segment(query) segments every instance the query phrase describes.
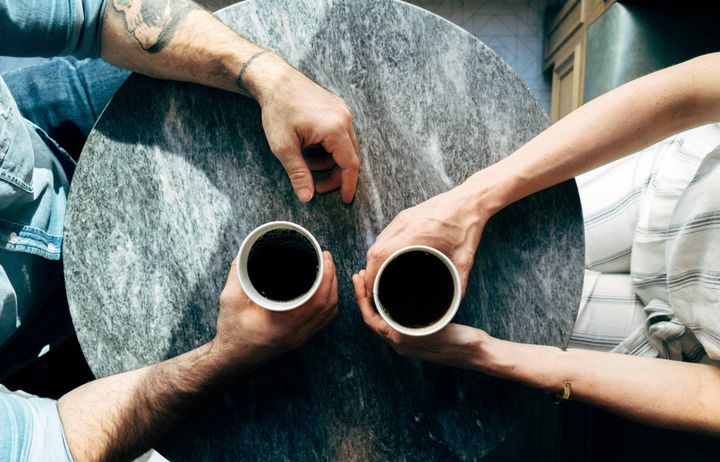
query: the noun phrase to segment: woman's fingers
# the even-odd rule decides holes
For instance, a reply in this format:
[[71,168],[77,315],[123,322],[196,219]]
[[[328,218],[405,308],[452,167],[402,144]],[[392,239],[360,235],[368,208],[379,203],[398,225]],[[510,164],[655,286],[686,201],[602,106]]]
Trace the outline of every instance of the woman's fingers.
[[390,335],[391,329],[380,316],[375,309],[372,304],[365,286],[364,277],[364,270],[357,274],[353,275],[352,278],[356,298],[363,318],[366,324],[377,333],[386,338]]

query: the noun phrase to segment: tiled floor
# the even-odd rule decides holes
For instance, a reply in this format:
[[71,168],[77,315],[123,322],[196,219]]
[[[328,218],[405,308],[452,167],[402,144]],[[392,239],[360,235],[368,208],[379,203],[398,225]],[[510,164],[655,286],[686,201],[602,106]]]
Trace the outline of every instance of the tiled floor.
[[560,3],[554,0],[410,0],[410,2],[435,13],[453,22],[477,37],[508,63],[538,99],[548,113],[550,102],[550,82],[542,75],[543,23],[546,6]]

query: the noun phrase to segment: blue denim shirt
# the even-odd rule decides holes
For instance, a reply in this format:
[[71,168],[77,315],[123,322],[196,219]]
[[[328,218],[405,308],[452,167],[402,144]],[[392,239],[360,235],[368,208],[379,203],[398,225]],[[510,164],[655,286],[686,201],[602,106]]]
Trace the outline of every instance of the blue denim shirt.
[[[69,180],[74,164],[69,155],[38,127],[23,118],[4,81],[0,77],[0,346],[42,307],[40,294],[56,284],[62,277],[59,264],[52,266],[49,262],[60,259],[63,242],[63,226],[69,188]],[[79,58],[99,56],[100,36],[106,0],[0,0],[0,55],[35,56],[72,55]],[[0,389],[0,459],[10,454],[11,460],[70,460],[63,436],[54,402],[35,400]]]

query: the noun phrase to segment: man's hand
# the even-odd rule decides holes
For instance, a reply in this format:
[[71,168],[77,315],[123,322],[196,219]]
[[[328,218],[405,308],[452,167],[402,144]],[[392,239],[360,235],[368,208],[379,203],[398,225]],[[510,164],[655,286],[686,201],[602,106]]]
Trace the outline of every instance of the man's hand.
[[[350,112],[343,100],[318,85],[273,53],[249,42],[190,0],[108,0],[102,34],[102,57],[110,63],[155,77],[195,82],[243,94],[257,100],[262,107],[262,122],[271,150],[285,168],[298,198],[303,202],[311,200],[315,191],[322,193],[340,188],[341,198],[346,204],[352,201],[356,190],[360,160],[360,152]],[[326,154],[306,159],[303,155],[302,149],[316,146],[322,148]],[[327,175],[315,185],[311,171],[326,171]]]
[[[318,85],[272,53],[259,54],[250,64],[244,74],[241,82],[258,101],[262,108],[262,120],[265,133],[272,151],[285,168],[298,198],[304,203],[312,199],[314,191],[324,193],[340,188],[342,201],[350,204],[355,194],[360,163],[360,149],[353,126],[352,115],[343,100]],[[303,154],[303,148],[322,147],[323,153],[307,159]],[[311,171],[324,171],[329,173],[315,185]]]
[[435,248],[448,256],[456,266],[460,275],[464,294],[475,253],[485,225],[491,213],[478,204],[472,193],[462,185],[454,189],[430,199],[416,206],[400,212],[378,237],[368,252],[365,276],[365,283],[371,292],[380,266],[393,252],[410,245],[425,245]]
[[356,297],[365,324],[391,345],[396,352],[403,356],[465,369],[479,369],[484,362],[485,353],[484,344],[491,338],[484,331],[466,326],[452,323],[437,333],[421,337],[414,337],[401,334],[390,327],[377,312],[365,284],[366,271],[362,271],[352,277]]
[[234,385],[244,374],[286,351],[300,346],[331,321],[336,315],[338,299],[335,268],[331,255],[324,252],[325,273],[317,293],[304,305],[292,311],[281,313],[270,312],[254,304],[243,292],[236,275],[236,260],[231,266],[226,285],[221,297],[216,337],[210,342],[184,354],[154,365],[93,381],[68,393],[59,400],[58,409],[69,448],[75,461],[114,460],[131,460],[143,453],[187,416]]
[[243,290],[236,276],[237,259],[233,261],[228,275],[227,282],[220,299],[220,312],[217,324],[217,334],[213,342],[216,353],[220,355],[220,363],[233,368],[238,365],[239,373],[270,360],[289,350],[302,346],[316,333],[325,327],[337,315],[338,295],[338,287],[335,267],[331,254],[325,251],[323,254],[325,269],[322,282],[314,296],[306,303],[300,307],[286,312],[273,312],[260,307],[250,300]]

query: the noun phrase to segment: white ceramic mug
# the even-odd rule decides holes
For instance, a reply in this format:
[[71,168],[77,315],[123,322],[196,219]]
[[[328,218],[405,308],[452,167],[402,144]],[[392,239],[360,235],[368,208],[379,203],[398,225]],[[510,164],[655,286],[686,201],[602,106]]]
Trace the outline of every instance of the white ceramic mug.
[[[386,323],[395,330],[403,334],[411,336],[424,336],[432,334],[440,330],[450,323],[457,312],[461,299],[461,283],[459,274],[454,264],[445,254],[434,248],[428,246],[418,245],[413,245],[398,250],[385,260],[381,266],[375,279],[373,287],[373,297],[377,311]],[[379,285],[384,271],[388,264],[400,255],[412,251],[423,251],[436,257],[444,263],[451,275],[453,283],[453,297],[449,307],[443,316],[432,324],[418,328],[410,327],[400,324],[391,318],[382,304],[379,298]]]
[[[244,291],[253,302],[266,309],[273,311],[288,311],[296,308],[304,304],[313,296],[320,286],[324,272],[324,264],[321,247],[315,237],[305,228],[295,223],[284,221],[272,221],[264,224],[254,229],[242,242],[238,254],[237,276]],[[248,259],[253,246],[264,234],[276,230],[290,230],[298,232],[309,240],[315,251],[318,263],[318,271],[312,286],[306,293],[294,299],[287,301],[279,301],[270,299],[264,296],[253,286],[248,273]]]

